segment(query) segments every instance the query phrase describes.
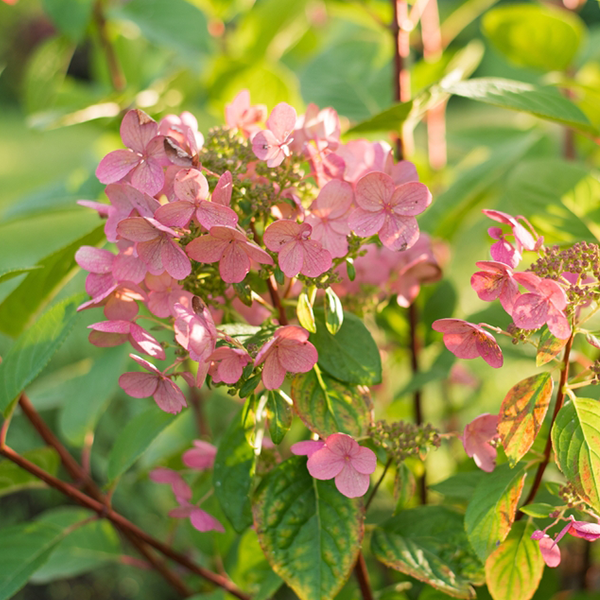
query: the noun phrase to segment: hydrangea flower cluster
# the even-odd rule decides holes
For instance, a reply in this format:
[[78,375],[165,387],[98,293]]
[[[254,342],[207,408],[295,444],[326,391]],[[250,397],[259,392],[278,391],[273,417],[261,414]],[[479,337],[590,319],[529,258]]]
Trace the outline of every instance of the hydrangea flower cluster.
[[[131,397],[152,397],[164,412],[179,413],[187,404],[180,386],[225,385],[244,397],[261,385],[266,391],[280,389],[288,374],[307,373],[320,359],[306,329],[290,321],[295,317],[292,310],[300,293],[315,300],[321,289],[347,298],[365,291],[394,293],[403,307],[411,304],[421,284],[441,278],[440,252],[426,235],[421,235],[415,217],[424,211],[433,199],[427,187],[418,181],[415,166],[406,161],[395,162],[388,144],[357,140],[342,143],[337,113],[311,105],[300,117],[290,105],[280,102],[268,115],[265,106],[252,106],[248,92],[243,90],[226,108],[226,126],[199,133],[196,119],[189,113],[167,116],[157,122],[139,109],[128,111],[119,129],[125,148],[110,152],[100,163],[95,174],[105,186],[109,204],[81,201],[106,218],[105,233],[113,249],[82,247],[75,256],[79,265],[89,272],[85,287],[91,298],[80,309],[103,307],[105,320],[91,325],[90,342],[105,347],[129,342],[135,351],[131,356],[143,370],[122,374],[118,382]],[[309,472],[319,479],[335,477],[339,491],[351,497],[364,494],[375,466],[375,455],[344,434],[334,434],[309,460]],[[190,502],[190,492],[177,475],[160,471],[154,479],[171,485],[180,505],[176,516],[190,516],[195,527],[208,527],[208,520]],[[171,359],[164,367],[154,363]]]

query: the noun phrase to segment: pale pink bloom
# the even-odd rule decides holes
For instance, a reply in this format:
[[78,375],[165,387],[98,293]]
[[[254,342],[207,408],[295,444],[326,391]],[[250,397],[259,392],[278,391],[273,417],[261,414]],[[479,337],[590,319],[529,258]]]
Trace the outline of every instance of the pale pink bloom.
[[248,90],[244,89],[238,93],[231,103],[225,106],[225,119],[227,127],[238,129],[244,137],[248,138],[261,129],[257,124],[264,121],[268,112],[265,105],[250,105],[250,95]]
[[516,268],[522,259],[522,254],[512,243],[507,240],[506,234],[498,227],[488,227],[488,233],[492,239],[497,240],[490,248],[490,253],[493,259],[498,262],[503,263],[513,268]]
[[256,356],[254,364],[258,366],[263,363],[262,380],[266,388],[270,390],[278,389],[284,381],[286,372],[297,373],[302,373],[310,371],[318,360],[318,353],[313,344],[308,341],[309,333],[304,328],[297,326],[285,326],[276,330],[272,339],[265,343]]
[[163,348],[157,340],[140,326],[132,322],[119,320],[117,321],[108,321],[96,323],[88,326],[92,331],[89,337],[89,341],[93,344],[100,347],[113,347],[124,343],[128,341],[136,350],[157,359],[161,360],[165,360],[165,354]]
[[183,303],[183,299],[186,298],[191,301],[192,294],[183,290],[182,286],[166,272],[158,275],[147,274],[145,281],[146,287],[149,289],[147,306],[152,313],[160,318],[166,318],[174,315],[174,305],[178,303]]
[[306,440],[293,444],[290,449],[293,454],[298,455],[305,455],[309,457],[316,452],[321,449],[325,446],[325,442],[321,440]]
[[555,543],[553,539],[548,535],[539,530],[537,530],[532,534],[531,539],[538,541],[543,560],[548,567],[555,568],[561,563],[561,557],[560,548]]
[[166,375],[160,371],[153,365],[147,361],[135,355],[129,354],[133,359],[149,373],[135,372],[126,372],[119,377],[119,386],[129,395],[136,398],[144,398],[152,396],[161,410],[169,413],[176,414],[180,412],[183,407],[187,406],[185,397],[178,386]]
[[121,221],[117,227],[118,234],[124,238],[136,243],[136,248],[138,255],[145,263],[149,272],[155,275],[159,275],[166,271],[177,280],[185,279],[191,272],[191,263],[182,248],[172,239],[179,237],[179,233],[152,218],[145,217],[133,217]]
[[316,181],[318,186],[323,187],[329,181],[333,179],[338,179],[342,181],[346,167],[343,158],[332,152],[325,150],[321,151],[309,144],[304,146],[304,153],[307,156],[311,166],[311,175]]
[[272,257],[256,244],[248,240],[245,234],[232,227],[222,226],[213,226],[208,234],[194,239],[186,247],[186,251],[189,257],[199,262],[208,263],[219,262],[219,271],[223,280],[228,283],[239,283],[244,279],[251,267],[251,259],[262,264],[273,264]]
[[347,235],[351,232],[347,222],[354,195],[352,187],[349,183],[338,180],[330,180],[321,190],[310,208],[310,212],[307,216],[305,222],[312,226],[312,239],[318,242],[335,258],[345,256],[348,252]]
[[287,277],[295,277],[299,272],[309,277],[317,277],[329,269],[332,264],[332,258],[330,253],[322,247],[320,243],[309,239],[313,228],[307,223],[299,224],[292,220],[283,219],[273,223],[266,228],[263,239],[265,244],[268,249],[279,254],[278,260],[280,268]]
[[163,467],[158,467],[149,472],[149,479],[157,483],[167,484],[171,486],[173,492],[179,504],[186,504],[192,499],[192,490],[177,471]]
[[506,264],[502,262],[492,261],[480,261],[475,264],[483,271],[475,272],[471,278],[471,285],[476,292],[479,298],[487,302],[499,299],[501,304],[506,311],[511,314],[516,300],[519,296],[518,285],[514,278],[512,269]]
[[174,194],[179,200],[162,205],[155,213],[155,218],[162,223],[170,227],[186,227],[194,215],[197,220],[204,228],[209,229],[216,225],[236,226],[238,219],[237,214],[230,208],[220,203],[207,201],[209,190],[208,182],[203,174],[195,169],[181,169],[174,178]]
[[79,306],[77,310],[82,310],[104,306],[104,315],[110,321],[132,321],[139,311],[138,302],[147,302],[148,297],[145,291],[135,284],[128,282],[123,282],[114,286],[109,293],[99,298],[93,299]]
[[223,346],[216,349],[207,359],[211,364],[208,372],[211,376],[214,383],[218,383],[223,382],[227,384],[232,385],[241,379],[244,367],[252,361],[251,357],[245,350]]
[[330,107],[320,110],[318,106],[313,103],[308,104],[305,114],[298,116],[295,127],[294,139],[290,147],[297,152],[301,152],[306,144],[310,142],[315,142],[316,148],[320,150],[327,148],[331,150],[335,150],[339,144],[340,134],[340,124],[338,114],[334,109]]
[[433,329],[444,334],[442,339],[447,349],[459,358],[470,359],[480,356],[491,366],[499,369],[503,363],[502,353],[494,337],[479,325],[473,324],[460,319],[438,319],[432,325]]
[[211,201],[214,203],[225,206],[230,206],[233,186],[233,178],[230,171],[226,171],[220,176],[211,196]]
[[349,226],[358,235],[362,237],[368,237],[377,233],[384,246],[391,250],[405,250],[415,244],[419,237],[419,230],[415,216],[423,212],[431,202],[431,194],[426,186],[417,182],[410,182],[396,187],[390,175],[380,172],[372,172],[360,179],[356,185],[356,203],[358,207],[351,214],[349,218]]
[[530,330],[538,329],[547,323],[550,332],[559,339],[567,339],[571,334],[571,327],[564,311],[567,305],[567,297],[565,291],[556,281],[548,279],[542,279],[533,273],[529,272],[514,273],[514,279],[530,292],[523,294],[515,301],[511,315],[516,326],[523,329]]
[[183,453],[182,458],[183,463],[190,468],[197,470],[209,469],[213,467],[217,452],[217,448],[213,445],[207,442],[200,440],[194,440],[193,442],[194,448]]
[[119,182],[129,175],[133,186],[139,190],[152,196],[162,189],[164,182],[163,167],[169,164],[164,151],[164,136],[158,136],[158,124],[141,110],[135,109],[129,111],[124,117],[120,128],[121,138],[129,150],[118,150],[111,152],[102,159],[96,171],[96,175],[101,183],[107,184]]
[[489,443],[497,438],[498,440],[499,435],[497,430],[499,419],[498,415],[491,415],[487,413],[479,416],[466,425],[464,432],[461,438],[467,456],[474,458],[475,464],[484,471],[490,472],[494,471],[497,452],[495,447]]
[[370,481],[370,475],[375,471],[377,461],[376,456],[372,450],[360,446],[351,436],[341,433],[335,433],[327,437],[324,447],[310,454],[307,463],[309,474],[316,479],[325,480],[335,478],[335,483],[339,492],[350,498],[363,496],[367,492]]
[[101,202],[81,199],[76,201],[78,205],[95,210],[101,218],[106,218],[109,216],[112,207],[108,204]]
[[295,109],[289,105],[282,102],[275,106],[266,122],[267,129],[258,132],[252,138],[252,147],[255,155],[260,159],[266,160],[268,167],[276,167],[280,165],[286,157],[290,155],[290,150],[289,145],[292,140],[291,134],[293,133],[297,118]]
[[162,118],[158,125],[158,133],[164,136],[168,136],[173,143],[177,150],[177,153],[172,152],[167,154],[172,162],[181,166],[188,166],[192,163],[197,160],[198,151],[204,145],[204,137],[198,130],[198,124],[196,119],[190,112],[184,111],[178,116],[171,114]]
[[[279,195],[280,200],[288,199],[292,201],[292,203],[285,201],[278,202],[278,203],[271,206],[270,212],[277,220],[286,219],[298,220],[296,219],[304,220],[306,212],[302,204],[302,202],[295,188],[291,187],[283,190]],[[273,184],[276,190],[278,188],[277,184]]]
[[531,251],[536,250],[539,246],[539,238],[536,239],[526,228],[517,221],[524,218],[520,216],[514,217],[506,213],[500,211],[488,209],[483,209],[482,212],[490,218],[496,221],[510,226],[518,246],[519,246],[523,249]]
[[571,515],[567,524],[557,536],[554,542],[556,544],[568,533],[573,536],[579,538],[592,542],[600,538],[600,523],[592,523],[581,521],[576,521],[572,515]]

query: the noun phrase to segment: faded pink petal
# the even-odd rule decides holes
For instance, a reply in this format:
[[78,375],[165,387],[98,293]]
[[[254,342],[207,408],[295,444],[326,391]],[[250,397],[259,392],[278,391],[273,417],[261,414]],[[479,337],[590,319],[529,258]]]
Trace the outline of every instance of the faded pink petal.
[[306,440],[293,444],[290,449],[293,454],[298,455],[305,455],[309,457],[317,451],[325,446],[325,442],[321,440]]
[[498,298],[506,311],[511,314],[516,300],[519,294],[518,289],[518,285],[513,276],[512,269],[507,265],[501,262],[489,261],[480,261],[475,264],[483,270],[474,273],[471,279],[471,284],[480,299],[490,302]]
[[120,127],[120,133],[124,144],[136,152],[143,153],[149,143],[158,134],[158,124],[144,112],[138,109],[134,109],[127,112],[122,121]]
[[342,470],[335,478],[335,483],[339,492],[349,498],[361,497],[367,492],[370,482],[370,476],[365,474],[360,473],[351,465],[347,463],[344,466]]
[[203,532],[210,531],[214,531],[225,532],[223,525],[216,519],[209,514],[199,508],[195,508],[191,513],[190,517],[190,521],[193,527],[199,531]]
[[184,394],[176,384],[169,378],[162,377],[159,382],[156,391],[153,396],[158,406],[165,412],[173,414],[178,414],[183,407],[187,406]]
[[170,202],[158,208],[155,214],[155,218],[160,222],[170,227],[186,227],[196,211],[195,205],[187,201],[176,201],[174,202]]
[[209,371],[215,383],[223,382],[231,385],[237,382],[241,378],[244,367],[252,361],[250,355],[244,350],[237,348],[232,348],[225,346],[216,349],[207,360],[213,361]]
[[539,545],[543,560],[548,567],[555,568],[561,563],[561,555],[559,547],[555,544],[553,539],[549,535],[544,535],[539,541]]
[[214,462],[217,451],[216,447],[209,443],[201,440],[194,440],[194,448],[183,453],[182,458],[184,464],[190,468],[198,470],[208,469],[213,467]]
[[152,396],[156,391],[158,384],[158,378],[155,376],[148,373],[134,372],[128,372],[123,374],[119,378],[119,386],[130,396],[137,398],[144,398]]
[[499,419],[498,415],[491,415],[486,413],[478,417],[468,424],[465,428],[462,438],[461,437],[467,456],[474,458],[476,465],[484,471],[491,472],[494,470],[497,451],[489,442],[498,437],[498,430],[497,430]]
[[310,475],[316,479],[323,480],[327,480],[337,476],[342,470],[346,464],[345,456],[333,452],[326,444],[326,446],[310,455],[307,464]]
[[225,171],[221,176],[214,189],[211,198],[212,202],[225,206],[230,206],[232,191],[232,185],[233,179],[230,171]]
[[127,150],[115,150],[106,155],[101,161],[96,170],[96,176],[101,183],[106,184],[116,183],[120,181],[125,177],[142,161],[140,156]]
[[575,537],[581,538],[591,542],[600,538],[600,523],[592,523],[573,520],[568,531],[569,534]]

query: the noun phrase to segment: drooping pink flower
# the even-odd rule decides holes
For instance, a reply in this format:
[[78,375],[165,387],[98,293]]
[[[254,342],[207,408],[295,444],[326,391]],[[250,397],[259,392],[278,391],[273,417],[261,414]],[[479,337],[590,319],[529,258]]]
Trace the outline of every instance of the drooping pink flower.
[[314,142],[317,149],[321,151],[325,149],[335,150],[339,144],[340,134],[340,124],[338,114],[334,109],[330,107],[320,110],[318,106],[310,102],[304,115],[298,116],[295,128],[294,139],[291,145],[292,149],[299,153],[303,150],[304,146],[310,142]]
[[244,367],[253,360],[245,350],[238,348],[232,348],[227,346],[223,346],[218,348],[206,359],[211,362],[209,373],[215,383],[223,382],[230,385],[234,384],[241,378]]
[[310,211],[305,220],[312,228],[311,239],[321,244],[334,258],[345,256],[348,252],[347,236],[350,232],[348,221],[349,212],[354,198],[353,188],[349,183],[334,179],[330,181],[322,188],[314,202],[311,204]]
[[405,250],[415,244],[419,236],[419,229],[415,216],[423,212],[431,202],[431,194],[426,186],[417,182],[410,182],[397,187],[390,176],[381,172],[374,172],[366,175],[360,179],[356,185],[356,203],[358,207],[349,216],[349,227],[358,235],[362,237],[368,237],[377,233],[384,246],[392,250]]
[[480,261],[475,264],[482,270],[474,273],[471,279],[471,285],[476,292],[479,298],[487,302],[499,299],[501,304],[506,311],[511,314],[516,300],[519,294],[518,285],[514,278],[512,269],[506,264],[502,262],[492,261]]
[[325,480],[335,478],[335,483],[338,491],[347,497],[352,498],[363,496],[369,488],[370,476],[375,470],[377,461],[375,453],[367,448],[360,446],[351,436],[341,433],[335,433],[327,437],[324,447],[311,453],[307,462],[307,467],[310,475],[316,479]]
[[238,129],[244,137],[248,138],[260,130],[258,123],[263,122],[267,114],[267,110],[265,105],[250,105],[250,95],[248,90],[244,89],[238,93],[231,103],[226,105],[225,110],[225,119],[227,127]]
[[308,341],[309,333],[304,328],[297,326],[284,326],[276,330],[273,338],[262,347],[256,356],[254,364],[258,366],[263,363],[262,380],[266,388],[270,390],[278,389],[284,381],[286,372],[297,373],[302,373],[310,371],[318,360],[318,353],[313,344]]
[[541,554],[544,561],[547,566],[553,568],[557,567],[561,561],[561,556],[560,549],[551,537],[540,530],[537,530],[532,534],[531,539],[538,541]]
[[505,264],[514,269],[518,266],[522,258],[521,252],[507,239],[507,235],[498,227],[488,227],[488,233],[492,239],[497,240],[490,248],[490,254],[495,261]]
[[273,223],[266,228],[263,239],[268,249],[279,254],[279,265],[284,274],[289,277],[295,277],[299,272],[309,277],[317,277],[329,269],[332,264],[331,254],[319,243],[309,238],[312,232],[312,227],[307,223],[299,224],[292,220],[283,219]]
[[182,458],[183,463],[190,468],[197,470],[209,469],[213,467],[217,452],[217,448],[213,445],[202,440],[194,440],[193,442],[194,448],[186,451],[183,453]]
[[444,334],[443,339],[446,348],[459,358],[470,359],[480,356],[491,366],[499,369],[503,363],[502,353],[494,337],[479,325],[473,324],[460,319],[438,319],[432,325],[433,329]]
[[129,395],[136,398],[144,398],[152,396],[157,404],[163,411],[174,414],[178,414],[183,407],[187,406],[185,397],[178,386],[166,375],[149,362],[133,354],[129,355],[133,359],[148,372],[147,373],[137,372],[126,372],[119,377],[119,385]]
[[325,442],[321,440],[306,440],[304,441],[298,442],[292,445],[290,449],[293,454],[298,455],[305,455],[309,457],[316,452],[321,449],[325,446]]
[[247,239],[245,234],[232,227],[222,226],[213,226],[207,234],[194,239],[186,247],[186,251],[189,257],[199,262],[208,263],[219,262],[219,271],[223,280],[228,283],[239,283],[244,279],[251,267],[251,259],[262,264],[273,264],[272,257],[257,245]]
[[135,284],[126,281],[118,284],[111,289],[109,293],[101,297],[93,299],[79,306],[77,310],[82,310],[104,306],[104,316],[110,321],[132,321],[138,313],[139,309],[138,302],[146,302],[148,297],[145,291]]
[[479,468],[487,472],[492,472],[495,467],[495,463],[497,452],[495,447],[490,444],[491,441],[497,439],[499,435],[497,430],[499,419],[498,415],[491,415],[487,413],[479,416],[466,425],[461,440],[465,449],[467,456],[472,457]]
[[164,182],[164,176],[163,167],[170,164],[164,152],[164,136],[158,136],[158,124],[140,109],[129,110],[123,119],[120,129],[121,137],[128,150],[118,150],[111,152],[102,159],[96,171],[96,175],[101,183],[107,184],[119,182],[130,174],[132,186],[152,196],[162,189]]
[[89,337],[89,341],[94,345],[101,347],[113,347],[124,343],[128,341],[138,351],[160,360],[165,360],[165,355],[164,350],[158,341],[140,326],[133,322],[120,320],[116,321],[106,321],[93,324],[88,326],[92,331]]
[[577,521],[571,514],[567,524],[556,537],[554,541],[556,545],[567,533],[575,537],[583,539],[592,542],[600,538],[600,523],[592,523],[581,521]]
[[297,116],[294,108],[287,104],[282,102],[275,106],[266,122],[267,129],[260,131],[253,136],[252,141],[252,147],[255,155],[260,159],[266,161],[269,167],[276,167],[280,165],[286,157],[290,155],[290,150],[289,145],[292,140],[291,134],[294,130]]
[[191,272],[191,263],[182,248],[172,239],[180,237],[178,232],[164,225],[155,219],[146,217],[133,217],[121,221],[117,227],[118,234],[128,240],[136,242],[136,249],[139,256],[145,263],[149,272],[155,275],[160,275],[165,271],[178,280],[185,279]]
[[542,279],[532,272],[520,272],[514,274],[514,279],[530,292],[523,294],[515,301],[511,315],[515,324],[522,329],[531,330],[537,329],[547,324],[550,331],[554,336],[560,339],[567,339],[571,334],[571,327],[564,311],[567,305],[567,297],[565,291],[556,281],[548,279]]
[[162,205],[155,213],[155,218],[162,223],[170,227],[186,227],[194,215],[201,225],[207,229],[217,225],[236,226],[238,219],[237,214],[230,208],[221,203],[207,201],[209,190],[208,183],[204,175],[196,169],[181,169],[174,178],[174,194],[179,200]]

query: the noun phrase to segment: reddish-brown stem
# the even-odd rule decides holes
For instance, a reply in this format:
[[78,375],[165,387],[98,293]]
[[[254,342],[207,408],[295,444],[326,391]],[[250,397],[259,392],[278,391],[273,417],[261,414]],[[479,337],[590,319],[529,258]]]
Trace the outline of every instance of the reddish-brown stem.
[[[570,352],[572,347],[574,334],[572,333],[565,347],[563,362],[564,364],[561,373],[554,411],[550,427],[550,431],[564,402],[565,394],[565,387],[568,379]],[[544,452],[544,458],[538,467],[531,489],[523,505],[530,504],[534,499],[540,487],[545,470],[549,463],[552,449],[552,441],[551,436],[549,433]],[[514,520],[519,520],[523,517],[524,513],[519,511]]]
[[199,434],[204,437],[210,437],[210,432],[203,410],[204,400],[199,389],[191,386],[189,394],[190,403],[195,416],[196,424]]
[[354,571],[358,582],[363,600],[373,600],[373,596],[370,585],[368,573],[364,557],[361,551],[359,551]]
[[277,309],[278,313],[279,321],[282,326],[288,325],[288,321],[285,310],[278,292],[277,285],[275,281],[273,275],[267,279],[267,284],[273,306]]
[[367,511],[375,496],[392,462],[392,458],[388,458],[388,460],[385,465],[383,472],[379,479],[376,483],[366,503],[365,508],[365,512]]
[[106,19],[104,15],[103,4],[103,0],[97,0],[94,5],[93,12],[94,21],[97,27],[100,44],[106,57],[107,65],[112,85],[116,91],[120,91],[125,90],[126,82],[117,58],[116,53],[108,35]]

